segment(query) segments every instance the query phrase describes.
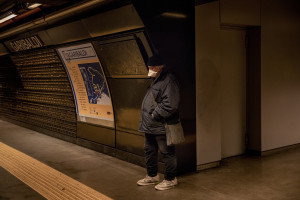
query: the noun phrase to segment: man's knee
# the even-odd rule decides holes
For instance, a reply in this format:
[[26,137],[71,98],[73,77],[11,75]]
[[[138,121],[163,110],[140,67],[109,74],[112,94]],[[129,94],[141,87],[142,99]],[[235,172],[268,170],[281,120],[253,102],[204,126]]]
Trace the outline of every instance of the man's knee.
[[157,151],[155,147],[156,146],[150,146],[152,145],[145,144],[144,149],[145,154],[147,155],[157,153]]
[[174,149],[167,148],[163,148],[161,149],[160,150],[160,151],[163,156],[163,157],[168,158],[172,158],[176,157],[176,154]]

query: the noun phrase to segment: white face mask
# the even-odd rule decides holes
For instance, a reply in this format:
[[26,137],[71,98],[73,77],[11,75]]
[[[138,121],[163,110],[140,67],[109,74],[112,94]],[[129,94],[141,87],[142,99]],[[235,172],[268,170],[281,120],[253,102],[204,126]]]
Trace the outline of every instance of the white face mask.
[[155,78],[158,72],[152,71],[154,70],[149,69],[148,76],[151,77]]

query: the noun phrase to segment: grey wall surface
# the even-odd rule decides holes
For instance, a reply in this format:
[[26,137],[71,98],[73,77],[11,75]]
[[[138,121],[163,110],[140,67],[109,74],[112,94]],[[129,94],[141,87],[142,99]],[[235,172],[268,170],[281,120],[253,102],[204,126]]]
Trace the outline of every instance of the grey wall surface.
[[218,14],[219,10],[219,2],[213,2],[205,5],[197,6],[195,15],[196,19],[195,24],[196,22],[196,109],[197,145],[197,165],[213,162],[221,159],[221,112],[220,114],[221,105],[220,92],[221,94],[220,56],[219,52],[220,44],[220,37],[219,18]]
[[221,45],[220,49],[221,59],[221,72],[220,70],[221,78],[221,136],[222,158],[243,154],[245,151],[246,118],[246,57],[245,38],[246,32],[245,30],[231,29],[221,30]]
[[[295,0],[288,1],[280,0],[243,1],[243,5],[237,0],[221,0],[196,6],[196,99],[197,147],[197,165],[215,162],[222,158],[243,153],[243,143],[242,138],[247,130],[250,135],[251,143],[247,148],[258,151],[265,151],[300,143],[300,125],[299,121],[300,117],[300,72],[299,63],[300,41],[299,37],[300,33],[300,2]],[[248,83],[249,94],[258,96],[247,97],[247,101],[254,104],[247,107],[244,100],[246,87],[240,85],[245,83],[236,71],[239,69],[241,75],[246,73],[242,66],[247,52],[248,54],[248,80],[254,81]],[[250,39],[253,35],[255,40],[251,46],[251,52],[259,52],[259,55],[249,55],[249,51],[235,45],[242,42],[243,29],[248,31]],[[245,131],[245,107],[255,109],[251,115],[251,126]],[[235,65],[242,68],[232,68]],[[239,102],[234,101],[239,97]]]
[[298,143],[300,142],[300,91],[300,59],[299,55],[300,49],[300,16],[299,12],[300,8],[300,2],[297,0],[291,0],[287,1],[283,0],[262,0],[261,33],[261,81],[262,96],[261,103],[262,109],[261,113],[262,121],[262,149],[263,151]]
[[216,161],[222,158],[243,154],[245,150],[246,108],[246,60],[245,37],[246,31],[242,29],[221,29],[219,19],[219,2],[214,2],[196,7],[196,73],[197,117],[197,164],[199,165]]
[[260,25],[260,0],[220,0],[220,20],[221,24],[235,25],[258,26]]

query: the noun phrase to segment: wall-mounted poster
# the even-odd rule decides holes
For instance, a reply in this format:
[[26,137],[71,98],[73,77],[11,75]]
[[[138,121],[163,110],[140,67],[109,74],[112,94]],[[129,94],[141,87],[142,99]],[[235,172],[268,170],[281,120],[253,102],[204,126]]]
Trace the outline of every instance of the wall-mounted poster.
[[112,105],[110,93],[104,73],[101,64],[91,43],[88,43],[79,45],[66,47],[57,49],[58,52],[64,63],[65,67],[70,79],[74,94],[75,98],[78,120],[79,121],[101,125],[110,127],[114,127],[114,118]]

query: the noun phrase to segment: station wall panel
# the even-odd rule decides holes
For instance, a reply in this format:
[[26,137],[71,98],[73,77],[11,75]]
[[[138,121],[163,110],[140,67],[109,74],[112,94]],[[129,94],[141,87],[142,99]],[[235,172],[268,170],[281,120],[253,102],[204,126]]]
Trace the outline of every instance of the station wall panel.
[[144,134],[138,132],[140,117],[140,111],[143,98],[151,81],[147,75],[147,68],[145,62],[145,57],[148,57],[148,53],[145,49],[149,48],[147,43],[140,44],[138,43],[144,39],[142,37],[139,41],[139,34],[129,34],[111,38],[99,39],[92,42],[105,72],[110,89],[114,108],[116,133],[116,148],[124,151],[133,153],[137,155],[143,155],[143,148]]
[[136,134],[142,134],[137,131],[139,126],[140,115],[143,98],[147,90],[147,88],[151,83],[150,79],[111,79],[111,78],[107,80],[110,82],[110,86],[112,91],[112,96],[114,104],[115,114],[116,125],[116,129]]
[[98,125],[80,122],[78,122],[77,125],[77,134],[78,138],[81,138],[98,143],[107,145],[111,147],[115,147],[115,129],[106,127],[103,127]]
[[[37,127],[52,131],[57,133],[74,137],[76,136],[76,113],[73,95],[66,72],[55,50],[56,49],[44,49],[40,50],[36,50],[19,53],[15,53],[10,56],[12,61],[7,61],[7,68],[12,69],[16,67],[17,71],[15,74],[21,82],[16,87],[6,86],[5,89],[10,92],[3,93],[1,94],[7,97],[1,100],[2,113],[3,111],[6,116],[15,120]],[[6,113],[3,109],[8,109],[11,111]]]

